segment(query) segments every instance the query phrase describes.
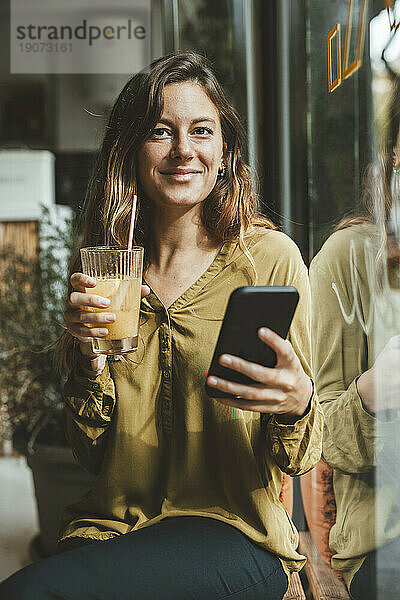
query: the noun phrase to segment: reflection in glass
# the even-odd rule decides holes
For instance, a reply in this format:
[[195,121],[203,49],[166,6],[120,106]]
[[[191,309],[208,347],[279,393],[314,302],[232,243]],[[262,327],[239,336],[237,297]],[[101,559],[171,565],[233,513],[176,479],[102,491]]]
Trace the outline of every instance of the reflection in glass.
[[398,365],[400,361],[400,293],[399,267],[400,135],[400,80],[395,78],[385,126],[385,143],[366,175],[361,213],[342,220],[312,262],[310,272],[313,300],[313,357],[316,386],[326,419],[323,450],[324,460],[334,469],[333,480],[337,512],[336,521],[330,532],[330,546],[333,553],[332,566],[341,573],[355,600],[397,599],[400,582],[400,469],[399,465],[400,379]]
[[349,0],[348,5],[348,13],[346,31],[344,54],[343,77],[345,78],[349,77],[361,66],[362,62],[363,51],[365,36],[365,30],[367,7],[367,0]]

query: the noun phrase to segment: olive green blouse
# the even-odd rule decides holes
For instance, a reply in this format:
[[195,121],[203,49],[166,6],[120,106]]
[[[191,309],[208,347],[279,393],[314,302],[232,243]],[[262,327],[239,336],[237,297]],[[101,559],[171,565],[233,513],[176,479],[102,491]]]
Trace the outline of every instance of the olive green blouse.
[[[77,460],[91,472],[98,474],[94,487],[85,497],[66,508],[63,515],[61,539],[78,536],[103,540],[151,525],[167,517],[186,515],[211,517],[236,527],[255,542],[280,557],[286,572],[299,570],[306,560],[296,552],[299,537],[279,498],[282,485],[282,472],[296,476],[311,469],[321,457],[322,413],[315,395],[307,413],[293,424],[282,424],[276,417],[226,406],[207,396],[204,384],[228,300],[232,291],[238,287],[253,284],[253,271],[248,260],[235,242],[226,242],[213,262],[197,281],[166,310],[153,291],[141,301],[140,350],[129,355],[129,361],[108,362],[102,374],[92,379],[73,373],[65,387],[67,434]],[[292,285],[298,288],[300,300],[290,331],[289,338],[306,372],[310,375],[310,295],[307,271],[297,247],[284,233],[252,226],[244,239],[255,261],[259,285]]]
[[[393,439],[398,438],[399,420],[396,410],[389,417],[378,411],[375,416],[366,411],[357,390],[356,379],[374,364],[376,358],[390,338],[400,330],[399,297],[393,303],[390,296],[398,292],[388,288],[381,295],[376,288],[375,261],[380,244],[376,230],[372,225],[360,224],[335,232],[327,241],[311,263],[310,276],[313,303],[312,322],[313,369],[317,391],[324,413],[323,459],[334,469],[333,482],[337,511],[336,522],[330,533],[330,547],[333,552],[332,566],[341,572],[348,586],[367,554],[400,535],[400,520],[391,514],[397,500],[390,499],[393,493],[379,475],[383,466],[388,466],[388,454],[397,465],[399,457],[390,449]],[[398,473],[392,470],[393,477],[398,479]]]

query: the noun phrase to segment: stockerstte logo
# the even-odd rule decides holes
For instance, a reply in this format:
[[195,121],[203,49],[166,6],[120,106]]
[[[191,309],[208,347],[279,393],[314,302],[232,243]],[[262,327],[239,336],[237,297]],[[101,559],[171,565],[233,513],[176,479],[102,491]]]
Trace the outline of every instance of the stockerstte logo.
[[10,73],[94,73],[131,74],[143,69],[150,61],[151,0],[119,0],[111,5],[110,0],[69,0],[68,5],[62,0],[11,0],[10,41]]

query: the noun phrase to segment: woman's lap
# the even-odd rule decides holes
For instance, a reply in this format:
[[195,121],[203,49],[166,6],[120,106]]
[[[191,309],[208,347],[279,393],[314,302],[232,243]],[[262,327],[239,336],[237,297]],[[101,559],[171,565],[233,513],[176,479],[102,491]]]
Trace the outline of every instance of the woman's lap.
[[12,576],[0,585],[0,600],[123,600],[219,600],[231,598],[235,600],[280,600],[286,591],[287,579],[278,558],[252,543],[247,537],[235,528],[217,520],[203,517],[180,517],[164,519],[159,523],[113,539],[84,546],[52,557],[25,568]]

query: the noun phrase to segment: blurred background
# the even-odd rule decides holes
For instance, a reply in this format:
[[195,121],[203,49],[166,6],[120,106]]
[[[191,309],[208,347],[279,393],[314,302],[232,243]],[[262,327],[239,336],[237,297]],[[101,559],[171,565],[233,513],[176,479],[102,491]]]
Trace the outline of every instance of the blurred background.
[[[60,382],[51,371],[49,353],[41,352],[61,331],[66,264],[73,245],[89,177],[110,107],[131,74],[89,73],[10,73],[10,0],[0,0],[0,362],[0,580],[30,561],[50,554],[54,546],[60,507],[90,487],[92,479],[75,465],[63,437],[60,416]],[[400,3],[381,0],[267,0],[148,0],[150,10],[150,59],[175,50],[193,49],[210,57],[230,100],[242,117],[248,133],[247,157],[258,182],[264,211],[298,244],[307,265],[342,217],[356,212],[360,203],[363,174],[383,136],[393,79],[400,70],[400,38],[396,28]],[[308,530],[299,483],[294,483],[293,519],[300,530]],[[346,29],[348,33],[348,65],[355,64],[353,71],[330,93],[328,88],[329,68],[332,82],[344,67]],[[341,39],[332,38],[329,53],[328,35],[337,23],[341,24]],[[308,498],[315,492],[315,478],[302,484]],[[40,297],[50,289],[54,300],[45,307]],[[110,15],[118,12],[118,2],[109,7]],[[328,508],[328,518],[334,519],[334,508]]]

